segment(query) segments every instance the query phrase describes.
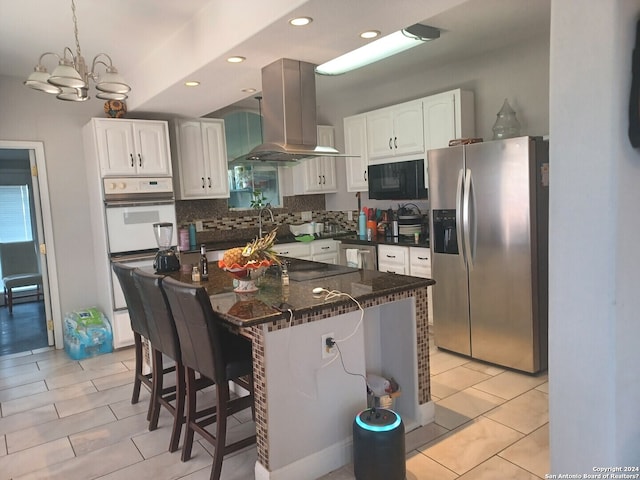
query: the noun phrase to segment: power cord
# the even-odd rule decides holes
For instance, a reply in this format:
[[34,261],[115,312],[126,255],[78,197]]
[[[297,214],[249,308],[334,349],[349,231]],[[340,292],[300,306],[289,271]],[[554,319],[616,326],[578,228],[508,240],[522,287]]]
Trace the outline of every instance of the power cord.
[[340,339],[333,339],[335,343],[339,343],[344,342],[350,339],[356,333],[363,321],[364,317],[364,309],[358,301],[349,294],[336,290],[329,290],[319,287],[313,289],[313,294],[318,294],[324,292],[326,293],[324,300],[329,300],[336,297],[345,296],[352,300],[357,306],[361,312],[359,320],[353,331],[349,335],[344,338]]

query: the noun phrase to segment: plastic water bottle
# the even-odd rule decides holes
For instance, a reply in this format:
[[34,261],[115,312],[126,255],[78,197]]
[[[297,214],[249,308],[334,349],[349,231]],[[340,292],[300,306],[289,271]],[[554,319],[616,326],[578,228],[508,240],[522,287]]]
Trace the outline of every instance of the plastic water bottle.
[[359,238],[362,240],[366,239],[366,218],[365,214],[363,210],[361,210],[359,214],[358,224],[358,228]]

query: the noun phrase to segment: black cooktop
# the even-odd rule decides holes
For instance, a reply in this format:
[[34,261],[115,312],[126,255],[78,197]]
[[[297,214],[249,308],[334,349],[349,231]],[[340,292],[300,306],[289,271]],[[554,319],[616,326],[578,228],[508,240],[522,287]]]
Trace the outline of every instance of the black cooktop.
[[295,281],[303,281],[312,280],[350,273],[357,272],[359,269],[341,265],[329,264],[316,262],[293,258],[286,258],[288,266],[289,276],[290,280]]

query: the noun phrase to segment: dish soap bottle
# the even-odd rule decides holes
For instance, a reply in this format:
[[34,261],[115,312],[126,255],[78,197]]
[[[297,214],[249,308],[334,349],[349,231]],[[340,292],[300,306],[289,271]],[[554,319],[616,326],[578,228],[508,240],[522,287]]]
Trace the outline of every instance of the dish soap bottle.
[[361,210],[359,214],[358,223],[358,230],[359,238],[362,240],[366,239],[366,217],[364,211],[365,210]]

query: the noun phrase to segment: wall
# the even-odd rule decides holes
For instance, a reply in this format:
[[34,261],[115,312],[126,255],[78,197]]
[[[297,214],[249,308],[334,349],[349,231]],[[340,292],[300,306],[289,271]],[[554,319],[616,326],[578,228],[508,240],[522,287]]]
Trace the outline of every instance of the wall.
[[57,256],[58,278],[62,313],[89,306],[96,297],[97,287],[95,277],[89,211],[87,204],[88,195],[82,143],[80,132],[82,126],[93,116],[103,116],[103,103],[97,99],[81,104],[63,102],[52,97],[24,87],[20,78],[0,76],[0,104],[2,108],[0,119],[0,139],[18,141],[40,141],[44,143],[48,174],[48,183],[53,221],[53,233]]
[[[628,94],[631,82],[631,58],[640,6],[639,0],[590,2],[587,9],[582,2],[553,0],[551,13],[550,98],[550,129],[553,140],[550,144],[550,254],[549,369],[551,469],[553,473],[594,473],[591,468],[637,466],[640,458],[640,386],[638,379],[640,324],[638,317],[640,298],[637,293],[640,252],[637,243],[640,232],[637,210],[640,199],[640,152],[631,148],[627,136]],[[595,31],[608,33],[604,35],[592,35]]]
[[[343,117],[456,88],[472,90],[475,95],[475,110],[476,136],[492,139],[492,128],[505,97],[514,109],[521,124],[523,134],[536,135],[545,135],[549,134],[548,109],[549,83],[549,40],[545,32],[540,37],[461,62],[410,74],[404,77],[396,75],[388,82],[383,82],[372,87],[341,90],[340,95],[328,98],[322,94],[323,83],[335,81],[334,77],[317,77],[319,122],[336,126],[336,144],[342,151],[344,147]],[[344,193],[326,195],[327,210],[357,209],[357,201],[353,193],[346,193],[346,170],[343,162],[336,161],[339,190]],[[362,193],[362,203],[388,209],[388,202],[367,201],[367,193]]]

